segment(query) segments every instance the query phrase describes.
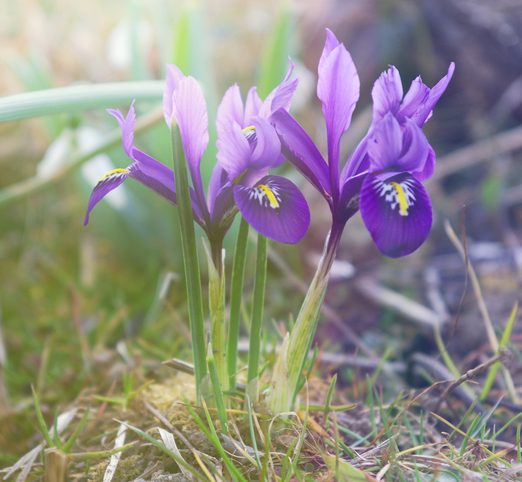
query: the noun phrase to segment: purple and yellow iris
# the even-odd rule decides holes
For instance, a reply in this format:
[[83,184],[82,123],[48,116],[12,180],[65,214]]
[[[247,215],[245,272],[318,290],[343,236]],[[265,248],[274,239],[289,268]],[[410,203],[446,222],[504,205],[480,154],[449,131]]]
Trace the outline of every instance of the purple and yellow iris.
[[431,90],[417,77],[404,97],[399,71],[393,66],[379,77],[372,90],[373,106],[373,120],[368,133],[340,171],[340,141],[349,126],[359,95],[359,80],[355,66],[349,53],[331,31],[327,30],[327,37],[318,68],[317,96],[321,102],[327,133],[327,161],[322,155],[307,133],[286,110],[280,109],[274,112],[270,118],[281,140],[283,155],[293,163],[323,196],[328,203],[332,214],[332,231],[330,237],[337,243],[347,221],[360,209],[363,220],[379,250],[390,258],[404,256],[416,250],[424,241],[429,233],[432,223],[431,203],[422,183],[433,174],[435,163],[435,154],[421,129],[431,115],[432,110],[445,90],[453,74],[454,64],[450,64],[448,72]]
[[[182,74],[177,67],[170,65],[167,70],[166,86],[163,99],[163,108],[167,126],[178,126],[192,182],[191,197],[194,218],[206,232],[210,240],[220,243],[238,210],[252,227],[267,238],[286,243],[296,243],[305,235],[310,223],[310,212],[305,199],[299,190],[291,181],[279,176],[269,175],[269,170],[282,163],[281,144],[273,126],[267,120],[275,110],[287,110],[298,81],[290,79],[292,67],[282,82],[262,101],[254,88],[250,90],[244,105],[237,85],[229,87],[218,109],[217,119],[218,147],[217,162],[213,170],[207,194],[204,189],[200,169],[201,160],[209,141],[207,107],[201,87],[194,78]],[[90,198],[84,223],[88,222],[91,211],[100,200],[130,177],[152,189],[172,203],[176,203],[174,172],[162,163],[135,147],[134,140],[135,110],[132,104],[125,118],[117,109],[108,111],[118,120],[122,133],[122,144],[127,155],[133,162],[128,168],[111,170],[95,186]]]

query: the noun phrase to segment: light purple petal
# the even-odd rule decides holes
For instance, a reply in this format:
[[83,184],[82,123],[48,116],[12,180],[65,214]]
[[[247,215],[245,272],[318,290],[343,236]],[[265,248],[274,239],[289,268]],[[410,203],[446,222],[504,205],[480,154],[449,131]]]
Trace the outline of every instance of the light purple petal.
[[433,175],[435,168],[436,159],[436,155],[434,150],[429,144],[428,148],[428,152],[424,166],[420,169],[411,174],[418,180],[422,182],[429,178]]
[[177,86],[173,93],[173,115],[179,127],[185,154],[188,164],[194,187],[199,197],[203,200],[204,196],[200,171],[200,164],[202,156],[207,147],[209,138],[208,131],[208,119],[207,108],[203,92],[198,82],[193,77],[184,77],[179,81]]
[[421,107],[427,100],[429,95],[430,89],[422,81],[420,76],[415,79],[412,82],[409,89],[405,95],[399,110],[400,116],[404,118],[412,118]]
[[430,117],[433,109],[442,95],[445,91],[453,75],[455,69],[455,65],[452,61],[449,66],[447,75],[442,78],[430,91],[426,101],[418,110],[413,117],[419,126],[422,126]]
[[115,189],[125,181],[130,174],[128,169],[115,169],[110,171],[101,178],[94,187],[89,199],[85,217],[82,224],[87,225],[92,211],[95,206],[99,202],[110,192]]
[[319,60],[318,67],[318,71],[322,71],[324,63],[329,54],[337,47],[340,43],[333,32],[330,29],[326,28],[326,37],[325,42],[321,56]]
[[235,84],[227,89],[218,108],[217,115],[217,129],[218,137],[222,136],[225,130],[234,123],[244,127],[244,109],[243,102],[241,98],[240,90],[237,84]]
[[306,233],[310,223],[310,213],[307,202],[301,192],[291,181],[279,176],[267,176],[259,181],[255,186],[251,187],[236,184],[233,189],[235,202],[246,221],[263,236],[279,242],[294,244],[301,240]]
[[388,70],[382,73],[376,81],[372,90],[373,108],[373,122],[382,119],[388,111],[395,115],[399,110],[403,95],[403,89],[401,79],[399,72],[395,66],[390,66]]
[[413,173],[424,172],[430,147],[427,138],[418,125],[413,121],[409,119],[406,119],[403,129],[403,151],[400,158],[397,163],[398,167],[397,171]]
[[174,204],[176,200],[175,183],[174,172],[162,163],[137,148],[133,148],[133,158],[137,161],[129,168],[131,176],[156,192]]
[[285,110],[289,109],[292,97],[298,85],[298,79],[291,80],[291,78],[294,68],[293,62],[289,61],[289,66],[286,74],[282,82],[272,90],[263,103],[259,110],[259,116],[261,117],[268,118],[272,113],[281,108]]
[[[330,168],[330,177],[337,190],[339,174],[339,164],[340,140],[343,133],[348,129],[355,106],[359,96],[360,83],[355,66],[351,57],[344,45],[339,44],[325,56],[320,64],[318,74],[317,94],[322,103],[323,112],[326,122],[328,145],[328,160]],[[332,33],[328,33],[324,51],[327,52],[334,42]]]
[[228,128],[223,131],[217,142],[217,159],[219,164],[228,174],[230,180],[232,181],[242,174],[248,167],[251,154],[251,147],[241,128],[238,124],[231,124]]
[[107,109],[107,112],[111,115],[117,120],[121,130],[122,136],[122,145],[124,150],[128,157],[132,158],[132,151],[134,140],[134,129],[136,118],[135,110],[133,101],[130,106],[126,117],[123,116],[120,110],[114,109]]
[[325,198],[330,199],[331,195],[328,167],[324,159],[316,146],[302,127],[289,113],[281,109],[272,114],[271,120],[280,138],[282,150],[284,155],[314,186]]
[[426,239],[430,231],[432,223],[432,215],[431,204],[427,193],[421,183],[414,178],[406,174],[402,174],[383,181],[374,176],[367,176],[363,182],[360,198],[360,206],[362,218],[375,243],[381,252],[387,256],[394,258],[407,255],[416,250]]
[[169,129],[172,123],[173,117],[173,93],[177,86],[179,82],[183,77],[183,74],[177,66],[168,63],[166,70],[166,80],[165,87],[163,95],[163,108],[165,120]]
[[243,127],[247,127],[253,118],[253,117],[258,116],[262,105],[262,101],[258,95],[256,87],[252,87],[248,92],[245,104],[244,120],[244,124],[239,124]]
[[281,153],[281,145],[277,134],[273,126],[264,119],[259,117],[253,119],[252,124],[255,129],[255,140],[252,145],[253,149],[251,157],[249,162],[249,166],[255,169],[264,169],[274,167],[280,164],[282,160]]
[[394,115],[388,113],[373,127],[373,134],[369,137],[367,145],[368,154],[370,158],[370,168],[372,172],[384,171],[396,167],[403,148],[403,133],[400,125]]

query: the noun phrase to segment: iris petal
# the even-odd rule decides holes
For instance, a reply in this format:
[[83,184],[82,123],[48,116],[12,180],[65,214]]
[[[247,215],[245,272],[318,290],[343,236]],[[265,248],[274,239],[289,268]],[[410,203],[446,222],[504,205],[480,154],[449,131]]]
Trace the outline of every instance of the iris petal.
[[288,160],[298,168],[301,172],[319,191],[325,198],[329,198],[330,188],[330,183],[327,164],[316,146],[301,125],[286,111],[280,109],[272,115],[271,120],[281,140],[283,153]]
[[[330,167],[331,178],[335,182],[332,188],[337,189],[339,173],[340,140],[343,133],[348,129],[356,103],[359,98],[360,83],[356,68],[350,55],[343,44],[339,43],[331,31],[327,31],[327,37],[318,70],[317,95],[321,102],[327,130],[328,150],[328,160]],[[338,45],[334,47],[336,40]]]
[[310,212],[306,200],[295,184],[285,178],[277,176],[266,176],[251,187],[238,184],[233,187],[234,198],[238,208],[247,222],[263,236],[279,242],[294,244],[301,240],[306,233],[310,223]]
[[130,174],[129,169],[115,169],[105,174],[96,184],[89,198],[87,209],[83,224],[87,225],[89,221],[90,215],[94,207],[108,194],[124,182]]
[[373,108],[373,118],[374,122],[384,117],[386,113],[390,112],[395,115],[398,111],[403,97],[403,91],[401,79],[399,72],[395,66],[390,66],[388,70],[382,73],[375,82],[372,90]]
[[430,231],[432,223],[432,215],[431,204],[427,193],[421,183],[409,174],[401,174],[383,181],[375,176],[366,176],[361,189],[360,206],[362,218],[375,243],[381,252],[387,256],[394,258],[407,255],[416,250],[426,239]]

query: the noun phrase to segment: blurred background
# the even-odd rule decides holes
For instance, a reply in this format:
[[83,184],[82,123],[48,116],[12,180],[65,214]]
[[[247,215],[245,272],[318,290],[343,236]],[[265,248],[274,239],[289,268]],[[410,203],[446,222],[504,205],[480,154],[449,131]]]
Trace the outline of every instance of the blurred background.
[[[299,1],[253,0],[68,2],[64,0],[0,0],[0,96],[89,82],[162,80],[166,62],[173,62],[204,83],[212,119],[224,89],[237,80],[243,92],[256,83],[263,97],[283,77],[290,54],[301,80],[293,111],[319,145],[325,146],[323,118],[315,95],[316,67],[328,26],[350,50],[361,78],[361,96],[352,126],[343,145],[345,159],[369,126],[373,82],[389,63],[399,67],[405,88],[419,74],[430,87],[446,73],[450,60],[456,63],[456,73],[427,127],[427,134],[438,155],[438,169],[429,187],[435,212],[435,227],[427,243],[408,259],[391,261],[382,257],[372,243],[358,216],[348,223],[317,340],[322,350],[322,370],[338,371],[349,398],[360,397],[362,372],[377,366],[379,357],[394,365],[402,387],[419,386],[427,381],[411,373],[412,356],[420,352],[438,358],[432,326],[441,330],[450,351],[463,370],[484,360],[491,352],[463,261],[442,226],[448,219],[464,242],[466,252],[476,269],[493,323],[500,333],[520,292],[522,261],[520,220],[522,215],[522,127],[522,2],[518,0],[351,0]],[[129,164],[118,144],[89,162],[77,163],[79,153],[95,148],[117,124],[100,108],[0,124],[0,409],[21,410],[31,404],[30,385],[34,384],[51,408],[68,404],[81,394],[107,391],[130,365],[146,372],[168,357],[190,357],[175,209],[131,181],[96,208],[89,227],[81,226],[90,188],[107,169]],[[309,281],[329,223],[327,205],[293,172],[293,179],[302,185],[313,211],[312,229],[297,248],[272,244],[266,326],[273,343],[302,298],[303,283]],[[139,147],[170,165],[169,139],[165,125],[161,121],[137,137]],[[21,446],[11,445],[0,462],[12,462],[25,445],[35,426],[19,424],[0,431],[0,445],[15,432]],[[514,327],[512,376],[521,376],[522,330]],[[79,167],[49,183],[45,178],[73,161]],[[145,116],[158,102],[137,102],[138,113]],[[208,150],[204,165],[208,175],[215,151]],[[30,178],[39,188],[16,192]],[[230,253],[235,236],[230,234],[227,247]]]

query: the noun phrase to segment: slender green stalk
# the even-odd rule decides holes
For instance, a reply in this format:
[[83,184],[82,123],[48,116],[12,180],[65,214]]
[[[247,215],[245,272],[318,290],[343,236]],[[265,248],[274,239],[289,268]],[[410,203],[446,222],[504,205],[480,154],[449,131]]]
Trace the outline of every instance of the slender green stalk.
[[207,257],[209,284],[209,307],[211,326],[211,343],[214,360],[220,384],[225,391],[228,387],[226,348],[225,300],[225,288],[224,253],[219,243],[218,249],[212,249],[214,256],[210,251],[205,242],[205,250]]
[[221,429],[223,433],[228,434],[228,423],[224,400],[223,397],[223,390],[219,376],[213,352],[213,347],[209,344],[207,352],[207,362],[209,371],[210,379],[212,385],[215,403],[218,415],[221,425]]
[[242,217],[241,219],[234,256],[231,283],[229,326],[227,349],[227,362],[229,382],[230,389],[234,389],[236,385],[237,359],[239,332],[240,326],[241,306],[245,269],[246,253],[249,225]]
[[321,307],[328,283],[330,269],[335,256],[343,228],[332,230],[327,238],[322,256],[299,312],[292,330],[285,338],[278,356],[272,377],[271,390],[267,399],[268,407],[275,413],[289,412],[294,408],[297,397],[304,366],[316,331]]
[[261,331],[263,316],[263,311],[266,283],[267,259],[267,239],[260,234],[257,236],[257,248],[256,271],[254,285],[253,299],[251,319],[251,326],[248,359],[247,392],[252,402],[258,401],[258,385],[259,363],[261,343]]
[[142,82],[124,82],[78,85],[19,94],[0,98],[0,122],[4,122],[47,115],[68,113],[75,114],[81,111],[93,109],[110,107],[121,104],[129,104],[132,100],[147,101],[160,101],[163,91],[164,81],[144,81]]
[[192,338],[192,349],[193,351],[197,401],[201,401],[203,383],[207,374],[206,357],[205,353],[206,349],[202,292],[197,249],[190,195],[187,165],[179,130],[176,126],[172,126],[172,143],[176,193],[179,215],[184,271],[189,313],[189,319]]

